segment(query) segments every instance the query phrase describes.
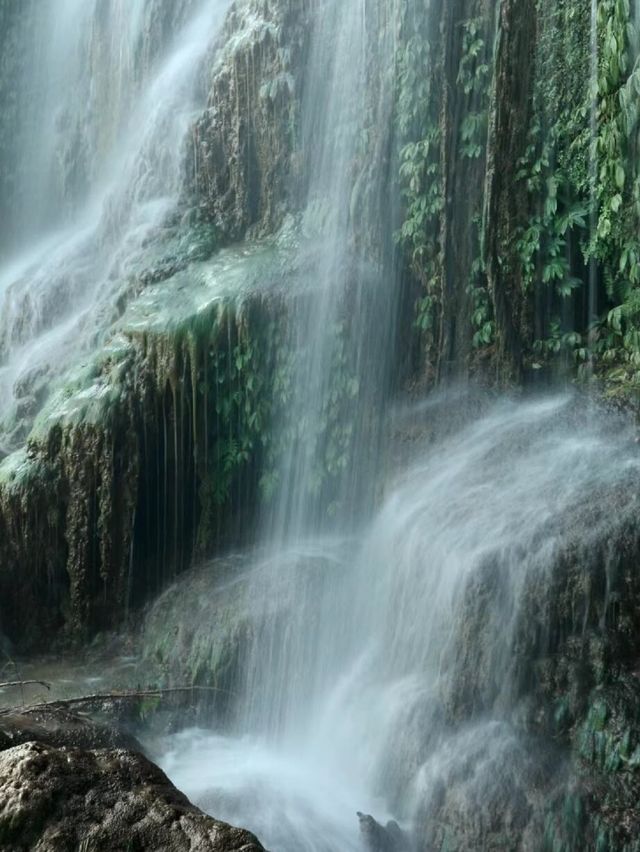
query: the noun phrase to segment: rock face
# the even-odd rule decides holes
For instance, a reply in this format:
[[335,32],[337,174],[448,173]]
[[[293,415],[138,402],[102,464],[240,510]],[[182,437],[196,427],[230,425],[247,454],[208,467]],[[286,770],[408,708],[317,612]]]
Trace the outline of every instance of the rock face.
[[361,836],[367,852],[408,852],[409,848],[407,839],[398,824],[394,821],[389,821],[384,827],[371,816],[358,812]]
[[129,609],[155,593],[189,564],[194,548],[206,552],[220,536],[232,532],[231,506],[238,512],[238,494],[250,496],[243,504],[244,518],[250,516],[261,454],[267,454],[268,435],[280,440],[270,427],[287,387],[284,298],[275,289],[292,272],[288,252],[272,243],[247,251],[222,251],[212,263],[199,263],[133,302],[121,320],[123,332],[119,345],[99,352],[88,371],[51,398],[43,414],[44,429],[31,432],[28,449],[9,456],[0,469],[0,620],[9,639],[24,648],[62,631],[79,638],[122,621]]
[[141,755],[126,750],[96,750],[60,749],[40,743],[30,742],[0,752],[0,850],[6,852],[64,852],[81,849],[119,852],[124,849],[178,852],[197,849],[203,852],[258,852],[264,848],[252,834],[208,817],[196,808],[172,785],[163,772]]
[[224,241],[242,239],[249,228],[256,233],[272,233],[279,227],[286,212],[296,207],[296,178],[300,179],[299,126],[300,94],[302,89],[308,36],[312,26],[308,3],[301,0],[250,0],[243,4],[234,4],[229,13],[221,41],[224,47],[211,68],[207,109],[194,126],[194,141],[185,173],[191,177],[185,191],[197,201],[201,211]]

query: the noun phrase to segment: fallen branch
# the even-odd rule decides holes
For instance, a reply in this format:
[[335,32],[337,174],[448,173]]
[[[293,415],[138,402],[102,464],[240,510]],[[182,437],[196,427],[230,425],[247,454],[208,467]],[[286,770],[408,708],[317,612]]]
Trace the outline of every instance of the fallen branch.
[[[105,702],[114,702],[142,699],[152,697],[157,697],[161,698],[173,694],[181,694],[199,692],[209,693],[218,692],[230,695],[236,695],[231,691],[214,687],[198,686],[151,689],[109,693],[101,693],[73,698],[59,699],[27,705],[23,709],[33,710],[44,709],[60,709],[82,705],[99,704]],[[0,716],[15,712],[16,707],[0,710]]]
[[47,682],[39,680],[25,680],[23,681],[0,682],[0,689],[14,688],[27,686],[30,685],[37,685],[44,686],[47,690],[51,690],[51,684]]

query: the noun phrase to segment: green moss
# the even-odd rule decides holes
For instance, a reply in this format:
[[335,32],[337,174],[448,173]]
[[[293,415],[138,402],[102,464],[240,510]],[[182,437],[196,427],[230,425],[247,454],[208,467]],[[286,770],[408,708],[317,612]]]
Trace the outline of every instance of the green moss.
[[[232,497],[236,502],[240,492],[255,493],[276,407],[283,398],[282,378],[275,373],[276,349],[285,345],[286,309],[281,293],[293,272],[291,252],[274,241],[221,252],[212,260],[195,262],[162,283],[151,284],[127,307],[114,334],[95,354],[64,377],[39,414],[24,449],[7,457],[0,466],[0,543],[3,626],[16,640],[50,628],[53,621],[78,638],[118,622],[136,604],[189,564],[194,545],[204,554],[228,531]],[[281,394],[273,394],[274,381],[280,381]],[[29,618],[15,617],[27,608]]]
[[[247,536],[259,501],[274,498],[282,457],[296,441],[310,441],[315,460],[312,493],[327,504],[333,481],[339,480],[353,448],[353,432],[343,415],[359,392],[344,324],[333,328],[332,391],[316,423],[287,418],[297,368],[294,360],[309,354],[294,347],[292,315],[308,310],[308,267],[314,260],[297,251],[298,235],[292,221],[276,239],[223,250],[207,261],[196,261],[161,283],[149,284],[126,308],[112,335],[94,355],[65,376],[38,415],[25,449],[5,459],[0,468],[0,596],[4,629],[16,640],[50,630],[52,622],[76,639],[117,624],[135,607],[186,568],[194,557],[204,557],[240,532]],[[17,617],[26,608],[29,618]]]

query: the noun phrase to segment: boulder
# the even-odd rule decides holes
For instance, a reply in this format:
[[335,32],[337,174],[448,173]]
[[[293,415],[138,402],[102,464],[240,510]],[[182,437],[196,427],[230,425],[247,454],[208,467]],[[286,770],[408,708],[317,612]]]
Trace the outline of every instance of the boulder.
[[185,852],[196,849],[200,852],[259,852],[264,849],[254,835],[211,818],[192,805],[171,783],[162,771],[139,753],[122,749],[91,749],[57,748],[46,743],[29,742],[0,751],[0,852],[76,852],[80,849],[94,852],[144,852]]

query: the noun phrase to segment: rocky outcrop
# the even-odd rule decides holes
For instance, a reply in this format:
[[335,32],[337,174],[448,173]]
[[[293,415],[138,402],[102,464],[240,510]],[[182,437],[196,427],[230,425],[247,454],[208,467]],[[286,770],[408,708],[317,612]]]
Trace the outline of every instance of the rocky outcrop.
[[[191,563],[193,554],[210,553],[217,543],[233,539],[240,514],[246,531],[259,496],[260,477],[269,475],[277,451],[270,425],[290,390],[285,292],[291,268],[273,257],[277,237],[267,246],[254,243],[215,257],[211,269],[202,265],[220,245],[251,235],[275,234],[290,210],[296,209],[299,106],[309,28],[309,3],[250,0],[231,4],[222,32],[202,66],[200,83],[208,94],[208,108],[195,122],[185,152],[182,186],[177,208],[116,287],[114,299],[101,306],[96,322],[107,342],[82,368],[60,375],[60,365],[26,374],[16,386],[16,405],[0,426],[0,616],[3,632],[20,647],[32,647],[53,634],[78,639],[121,622],[134,606],[156,593]],[[48,280],[52,304],[34,311],[28,286],[24,304],[13,294],[14,308],[0,324],[0,358],[61,311],[66,297]],[[143,35],[134,50],[141,69],[154,61],[153,51],[175,35],[194,4],[158,2],[144,4]],[[3,53],[7,74],[0,81],[0,101],[11,95],[16,51]],[[112,25],[108,10],[102,10],[94,40]],[[11,4],[1,3],[2,21],[17,18]]]
[[193,129],[193,139],[186,170],[190,178],[186,188],[224,241],[242,239],[250,227],[254,234],[273,233],[281,224],[286,213],[296,208],[296,195],[300,192],[299,114],[305,64],[304,59],[311,23],[307,2],[300,0],[252,0],[232,6],[220,41],[224,47],[213,64],[208,85],[208,107]]
[[234,536],[234,518],[242,510],[245,531],[255,503],[263,459],[274,455],[279,438],[270,427],[288,393],[287,314],[294,300],[285,301],[282,290],[293,270],[289,251],[274,243],[221,252],[210,262],[195,262],[163,283],[147,287],[120,318],[117,334],[81,369],[70,376],[41,412],[25,448],[10,455],[0,466],[0,621],[8,638],[23,647],[60,632],[75,639],[122,622],[129,610],[158,591],[189,565],[194,552],[205,553],[224,537],[227,541]]
[[395,821],[389,821],[384,827],[371,816],[358,812],[361,837],[367,852],[408,852],[410,847],[408,839]]
[[172,785],[163,772],[138,753],[121,750],[84,750],[54,747],[34,741],[0,752],[0,849],[4,852],[74,852],[79,849],[98,849],[102,852],[120,852],[124,849],[176,852],[198,849],[204,852],[260,852],[263,848],[255,836],[209,817],[196,808]]
[[0,713],[0,851],[5,852],[74,852],[79,849],[120,852],[124,849],[176,852],[196,849],[211,852],[258,852],[264,848],[252,834],[213,819],[196,808],[174,787],[161,770],[143,756],[140,744],[131,736],[115,727],[73,714],[62,707],[41,706]]
[[[192,569],[167,588],[145,612],[140,638],[140,653],[143,671],[164,687],[172,688],[189,683],[204,688],[188,720],[195,725],[221,727],[234,720],[243,708],[247,667],[265,647],[286,646],[293,620],[306,618],[299,606],[302,596],[312,601],[321,597],[327,577],[335,573],[340,562],[327,554],[306,552],[301,548],[271,556],[258,551],[221,557],[207,565]],[[256,605],[256,584],[264,583],[266,606]],[[181,710],[182,724],[190,710]],[[277,577],[273,572],[273,563],[277,564]]]
[[[562,546],[546,551],[537,571],[529,565],[516,602],[509,605],[514,617],[510,628],[504,618],[505,565],[503,555],[491,554],[467,583],[442,693],[452,730],[461,730],[436,757],[422,815],[426,849],[479,849],[503,849],[563,852],[586,849],[628,852],[638,849],[640,772],[640,640],[640,584],[637,567],[640,556],[640,533],[637,522],[638,471],[630,467],[623,485],[594,487],[581,504],[550,518],[537,542],[562,541]],[[484,717],[505,720],[491,725],[478,722]],[[521,559],[532,560],[532,552],[523,550]],[[499,636],[509,637],[501,647]]]

